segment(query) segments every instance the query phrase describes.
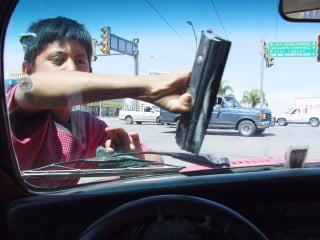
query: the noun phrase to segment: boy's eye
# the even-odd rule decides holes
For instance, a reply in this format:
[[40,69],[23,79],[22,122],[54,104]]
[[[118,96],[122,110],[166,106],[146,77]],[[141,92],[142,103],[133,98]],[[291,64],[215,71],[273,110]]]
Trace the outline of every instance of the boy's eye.
[[51,59],[52,62],[57,65],[61,65],[63,62],[63,57],[61,56],[53,56]]
[[84,58],[80,58],[75,61],[79,64],[86,64],[87,62],[88,61]]

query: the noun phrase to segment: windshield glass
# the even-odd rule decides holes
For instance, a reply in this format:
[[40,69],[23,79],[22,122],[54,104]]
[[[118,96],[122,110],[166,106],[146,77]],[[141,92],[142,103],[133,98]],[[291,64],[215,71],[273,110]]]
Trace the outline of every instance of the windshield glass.
[[234,96],[226,96],[224,97],[226,101],[226,102],[229,107],[240,107],[241,105]]
[[[96,181],[106,181],[119,182],[133,178],[185,176],[187,171],[196,171],[194,175],[202,174],[201,168],[231,168],[230,174],[237,170],[249,171],[252,166],[258,171],[267,170],[256,166],[269,166],[284,167],[295,149],[300,150],[299,160],[306,163],[318,162],[320,158],[317,144],[320,131],[320,100],[318,43],[320,38],[317,23],[290,23],[281,18],[278,11],[279,0],[230,2],[222,0],[158,1],[152,0],[124,1],[112,0],[102,1],[20,0],[12,14],[5,38],[5,53],[3,57],[7,103],[13,144],[21,174],[28,184],[38,187],[51,188],[70,186]],[[220,107],[209,109],[208,128],[203,139],[198,156],[187,150],[182,150],[177,143],[176,134],[181,114],[187,114],[193,103],[187,91],[191,68],[202,61],[197,50],[201,43],[204,31],[215,39],[222,39],[231,43],[225,66],[214,62],[209,65],[223,71],[216,90]],[[296,114],[285,114],[289,109],[297,109]],[[165,117],[162,113],[173,112]],[[191,121],[202,121],[200,117]]]

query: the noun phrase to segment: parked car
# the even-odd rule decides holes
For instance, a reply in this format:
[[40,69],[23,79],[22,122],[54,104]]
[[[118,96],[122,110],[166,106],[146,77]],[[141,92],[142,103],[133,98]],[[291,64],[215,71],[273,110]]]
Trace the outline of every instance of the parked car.
[[[237,97],[261,85],[270,109],[286,109],[297,95],[309,95],[320,96],[318,43],[320,4],[318,0],[270,0],[266,1],[192,0],[133,1],[129,0],[88,1],[34,0],[2,0],[0,10],[0,90],[0,238],[10,240],[31,239],[36,240],[139,239],[222,239],[251,240],[320,239],[320,155],[318,148],[320,128],[312,128],[312,136],[306,134],[310,127],[301,127],[298,135],[295,128],[269,128],[270,133],[253,138],[239,138],[233,135],[213,135],[211,141],[203,140],[206,151],[195,154],[179,149],[175,143],[175,134],[162,126],[121,125],[139,132],[143,144],[153,150],[146,152],[132,152],[124,148],[117,153],[106,152],[104,139],[96,150],[88,145],[77,148],[84,140],[98,141],[105,133],[105,129],[96,130],[91,113],[84,114],[90,127],[83,129],[83,118],[77,118],[77,112],[72,112],[73,118],[57,118],[54,113],[59,111],[61,102],[71,105],[86,104],[90,98],[108,98],[104,91],[95,90],[106,85],[105,80],[90,88],[84,87],[86,94],[82,95],[79,86],[62,88],[66,76],[78,74],[74,80],[80,80],[84,73],[76,71],[68,71],[55,78],[59,73],[46,74],[39,69],[39,74],[31,74],[35,69],[28,56],[24,57],[24,51],[31,50],[34,56],[43,50],[46,54],[42,61],[42,67],[53,66],[61,70],[85,65],[88,72],[125,76],[122,86],[113,90],[131,96],[136,89],[129,88],[138,76],[155,84],[166,76],[147,76],[151,68],[161,72],[174,72],[174,76],[203,62],[202,55],[197,51],[202,31],[210,29],[218,36],[230,40],[232,44],[222,79],[227,79]],[[41,40],[33,28],[27,30],[29,24],[46,17],[69,16],[84,24],[92,35],[95,55],[89,68],[81,43],[67,44],[59,40],[36,49],[35,44],[51,37],[46,33]],[[56,106],[51,116],[53,120],[52,128],[46,126],[42,129],[58,139],[63,134],[66,144],[52,140],[45,149],[38,143],[48,139],[39,138],[43,132],[33,130],[46,120],[48,108]],[[51,79],[49,88],[42,89],[47,93],[35,99],[41,107],[24,111],[21,95],[37,96],[42,80],[47,77]],[[286,51],[279,50],[277,57],[262,54],[261,38],[268,42],[277,41]],[[248,118],[252,115],[260,116],[261,126],[270,126],[271,111],[258,109],[248,111]],[[11,89],[11,99],[6,98],[5,79],[18,78],[18,84]],[[71,148],[81,153],[70,160],[64,159],[68,151],[64,148],[71,138]],[[223,100],[216,108],[217,113],[224,116],[237,106],[223,106]],[[251,134],[255,120],[246,119],[244,132]],[[306,51],[288,48],[288,43],[305,42],[300,47]],[[34,158],[40,151],[42,162],[32,165]],[[152,161],[150,156],[161,156],[164,163]],[[82,157],[81,152],[89,149],[91,157]],[[146,130],[152,136],[151,140],[143,137]],[[70,49],[78,49],[77,54],[69,56]],[[90,49],[92,39],[87,37],[86,46]],[[98,132],[94,138],[89,134],[92,129]],[[17,125],[17,117],[27,116]],[[51,100],[44,108],[42,99]],[[58,28],[60,33],[72,26]],[[12,95],[15,88],[19,88],[16,96]],[[41,24],[40,31],[49,30]],[[162,127],[164,132],[152,132]],[[292,56],[307,53],[311,56]],[[116,121],[107,124],[117,127]],[[215,86],[206,86],[217,90],[217,81]],[[227,145],[218,145],[223,139]],[[138,158],[142,153],[147,159]],[[28,159],[23,166],[21,159]],[[116,76],[110,84],[119,80]],[[20,129],[24,134],[15,134]],[[137,100],[146,99],[140,95]],[[162,101],[155,97],[155,103]],[[286,57],[279,54],[291,54]],[[179,93],[185,90],[182,86]]]

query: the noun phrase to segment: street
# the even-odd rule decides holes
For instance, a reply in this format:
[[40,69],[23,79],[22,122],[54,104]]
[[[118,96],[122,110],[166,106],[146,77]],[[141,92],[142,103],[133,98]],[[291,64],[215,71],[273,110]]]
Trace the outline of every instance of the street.
[[[315,161],[320,160],[319,146],[320,131],[320,127],[312,127],[309,125],[290,124],[282,127],[277,125],[267,129],[263,134],[252,137],[243,137],[239,135],[237,131],[231,130],[208,130],[199,153],[208,153],[223,157],[227,157],[231,160],[249,159],[256,158],[265,157],[284,158],[285,152],[290,146],[308,146],[308,150],[307,161]],[[139,133],[141,141],[150,147],[154,150],[176,152],[181,150],[177,144],[175,138],[175,127],[164,125],[160,125],[148,123],[127,125],[122,121],[115,119],[105,119],[110,126],[119,126],[124,128],[130,132],[135,132]]]

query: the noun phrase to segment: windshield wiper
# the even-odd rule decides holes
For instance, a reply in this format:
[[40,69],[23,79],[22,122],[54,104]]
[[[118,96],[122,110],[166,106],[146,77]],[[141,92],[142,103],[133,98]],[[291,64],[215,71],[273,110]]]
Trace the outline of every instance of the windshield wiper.
[[[199,155],[187,153],[177,152],[171,152],[159,151],[161,152],[153,151],[148,151],[144,152],[131,152],[130,155],[138,155],[143,153],[146,154],[158,154],[164,156],[169,156],[182,161],[190,163],[207,167],[215,168],[224,167],[228,167],[230,166],[230,162],[228,158],[226,157],[219,157],[215,155],[209,154],[199,154]],[[126,153],[120,153],[116,156],[120,156],[124,154]]]
[[[74,160],[66,162],[57,162],[35,169],[22,171],[21,175],[25,178],[45,177],[48,178],[58,178],[91,177],[108,176],[131,177],[147,175],[166,174],[179,173],[185,166],[178,166],[156,162],[157,161],[142,160],[133,156],[144,154],[155,154],[172,157],[186,162],[213,168],[220,168],[224,166],[230,166],[228,158],[219,158],[212,155],[196,155],[187,153],[169,152],[145,151],[147,152],[140,152],[120,153],[111,155],[109,154],[103,154],[94,158],[89,158]],[[67,166],[71,164],[81,164],[83,163],[98,164],[100,168],[87,169],[83,169]]]
[[[148,174],[153,174],[178,173],[183,167],[174,166],[153,161],[142,160],[128,155],[119,157],[115,155],[105,156],[100,156],[93,158],[89,158],[74,160],[66,162],[60,162],[54,163],[38,168],[30,170],[26,170],[22,171],[21,175],[25,178],[43,177],[52,178],[58,178],[65,177],[63,178],[86,177],[113,176],[126,177],[140,176]],[[82,169],[75,167],[71,167],[67,165],[74,164],[83,164],[81,163],[95,164],[99,165],[99,168],[86,169]]]

